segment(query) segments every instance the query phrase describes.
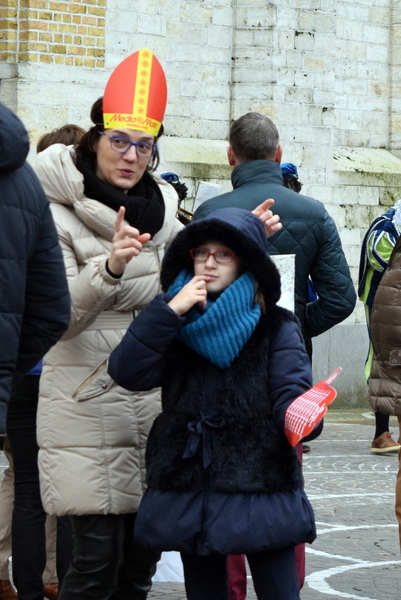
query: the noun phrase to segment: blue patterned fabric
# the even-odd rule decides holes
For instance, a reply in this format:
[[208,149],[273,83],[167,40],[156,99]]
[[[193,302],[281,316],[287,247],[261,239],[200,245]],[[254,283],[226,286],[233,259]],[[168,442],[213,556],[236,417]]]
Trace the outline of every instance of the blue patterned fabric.
[[162,174],[161,173],[161,178],[171,184],[175,183],[179,181],[179,179],[178,175],[172,172],[167,172]]
[[[247,272],[235,281],[214,301],[208,300],[207,306],[204,310],[194,307],[187,314],[186,323],[180,331],[177,337],[187,345],[222,369],[230,366],[252,334],[260,318],[261,308],[254,300],[256,283],[253,275]],[[173,297],[192,279],[193,275],[183,269],[166,293]]]
[[298,178],[298,173],[296,165],[292,163],[282,163],[280,166],[281,171],[283,176],[289,177]]
[[386,234],[394,247],[399,237],[399,232],[393,222],[395,211],[393,207],[385,213],[376,218],[371,224],[363,239],[360,258],[359,275],[358,296],[360,297],[364,294],[368,267],[368,242],[373,232],[372,246],[371,248],[372,258],[376,260],[381,269],[380,271],[375,270],[370,285],[369,293],[366,299],[366,305],[371,309],[373,305],[374,296],[383,274],[387,266],[387,262],[383,260],[380,254],[376,249],[383,235]]

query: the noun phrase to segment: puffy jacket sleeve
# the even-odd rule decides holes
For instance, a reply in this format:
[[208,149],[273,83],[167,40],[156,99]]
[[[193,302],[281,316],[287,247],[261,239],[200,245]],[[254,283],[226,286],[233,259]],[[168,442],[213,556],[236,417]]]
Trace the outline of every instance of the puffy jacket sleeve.
[[58,340],[67,328],[70,315],[70,303],[64,266],[55,228],[47,200],[33,172],[27,164],[12,174],[2,183],[5,205],[0,207],[1,216],[0,255],[2,266],[2,291],[0,295],[2,310],[2,346],[0,352],[0,433],[5,431],[6,405],[9,399],[13,377],[21,376],[35,366],[38,362]]
[[110,308],[113,304],[120,285],[121,279],[112,277],[106,270],[106,257],[102,254],[89,260],[83,269],[79,270],[77,259],[69,232],[63,230],[63,228],[57,225],[59,240],[63,255],[71,299],[71,315],[70,326],[62,339],[67,340],[71,339],[83,332],[97,317],[101,312]]
[[160,385],[164,363],[164,354],[176,336],[186,319],[176,314],[168,305],[169,296],[165,294],[160,294],[141,312],[131,324],[125,335],[120,343],[111,354],[109,359],[108,372],[118,385],[132,391],[143,391],[150,390]]
[[27,266],[25,302],[25,308],[21,331],[16,370],[26,373],[36,364],[60,338],[67,328],[70,320],[70,299],[62,255],[51,213],[47,201],[40,219],[40,229],[37,243]]
[[305,338],[311,338],[319,335],[346,319],[353,311],[356,301],[356,294],[346,259],[342,249],[341,241],[333,219],[326,213],[321,229],[322,241],[310,274],[318,297],[317,300],[306,305],[304,319],[304,330]]
[[269,397],[273,402],[274,418],[280,429],[284,433],[284,418],[286,409],[293,400],[312,386],[312,377],[311,364],[303,343],[299,329],[296,323],[292,321],[287,321],[282,325],[270,346],[269,357]]

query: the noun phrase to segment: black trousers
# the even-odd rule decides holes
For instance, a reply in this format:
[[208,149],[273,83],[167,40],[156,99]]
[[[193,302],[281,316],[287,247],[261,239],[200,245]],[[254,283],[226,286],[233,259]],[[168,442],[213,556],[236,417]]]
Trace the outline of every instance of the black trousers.
[[148,551],[134,541],[134,534],[135,514],[119,515],[107,514],[109,515],[93,515],[71,516],[73,530],[74,546],[74,556],[59,596],[59,600],[145,600],[151,587],[151,580],[156,570],[156,564],[160,557],[159,553]]
[[[265,551],[247,555],[247,558],[251,572],[256,595],[259,600],[299,600],[299,585],[296,570],[294,548],[290,547],[282,550],[274,551]],[[181,553],[184,569],[186,593],[188,600],[229,600],[229,593],[226,561],[227,557],[222,555],[200,556]]]
[[[8,409],[7,428],[14,464],[15,482],[15,496],[12,523],[12,553],[13,577],[18,593],[19,600],[43,600],[44,596],[42,576],[46,562],[45,513],[42,505],[39,486],[38,455],[38,448],[36,440],[36,421],[39,385],[39,376],[27,375],[19,384],[14,386]],[[60,585],[66,573],[72,556],[72,530],[68,517],[58,518],[57,535],[57,573]]]

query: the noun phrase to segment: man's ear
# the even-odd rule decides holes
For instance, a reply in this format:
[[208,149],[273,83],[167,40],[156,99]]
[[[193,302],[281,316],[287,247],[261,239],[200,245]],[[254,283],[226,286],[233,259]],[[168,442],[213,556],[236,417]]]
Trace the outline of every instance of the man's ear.
[[277,148],[276,154],[274,160],[276,162],[279,164],[281,164],[282,156],[283,153],[283,149],[281,145],[280,144]]
[[228,146],[227,149],[227,156],[228,162],[230,166],[234,167],[238,164],[231,146]]

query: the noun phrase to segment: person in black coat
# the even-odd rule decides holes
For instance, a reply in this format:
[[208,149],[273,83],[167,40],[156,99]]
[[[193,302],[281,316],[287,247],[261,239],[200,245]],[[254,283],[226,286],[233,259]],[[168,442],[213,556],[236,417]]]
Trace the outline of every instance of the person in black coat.
[[[321,202],[284,187],[280,166],[283,148],[279,143],[279,134],[275,125],[269,118],[257,113],[247,113],[232,123],[229,136],[228,163],[234,167],[231,177],[234,190],[206,201],[197,209],[193,217],[196,222],[218,208],[237,207],[252,210],[265,198],[274,198],[275,202],[271,210],[280,216],[283,228],[268,240],[270,254],[295,254],[295,309],[310,355],[312,351],[311,338],[318,336],[344,320],[352,313],[356,302],[356,294],[335,223]],[[308,277],[312,279],[318,298],[311,302],[309,298]]]
[[[7,430],[14,460],[15,478],[15,495],[12,536],[13,572],[20,600],[43,600],[43,584],[41,576],[45,565],[44,530],[45,513],[41,507],[37,461],[36,428],[36,412],[38,397],[38,377],[24,377],[59,339],[67,329],[70,317],[70,303],[64,264],[48,202],[39,182],[31,167],[25,162],[29,147],[27,132],[18,117],[4,105],[0,104],[0,329],[0,440]],[[33,585],[30,577],[31,561],[39,562],[38,586]],[[43,519],[43,549],[35,535],[38,519]],[[0,581],[0,597],[5,593],[11,594],[10,585],[5,591],[2,587],[10,582]]]
[[57,341],[68,327],[70,316],[69,296],[63,260],[47,199],[36,176],[31,168],[25,161],[29,148],[29,142],[27,132],[18,117],[4,105],[0,104],[0,252],[1,275],[0,296],[0,328],[2,332],[0,346],[0,434],[5,434],[7,408],[13,380],[19,379],[34,366]]
[[148,487],[139,509],[136,525],[137,540],[148,549],[180,551],[183,560],[187,595],[188,599],[228,599],[226,560],[227,554],[247,554],[258,598],[277,600],[299,600],[299,586],[295,567],[294,546],[302,542],[312,542],[316,534],[312,509],[302,488],[301,468],[295,449],[290,446],[285,435],[284,422],[286,410],[293,400],[311,386],[311,367],[294,315],[276,305],[280,295],[280,279],[277,269],[267,254],[267,244],[263,224],[254,214],[241,209],[221,209],[201,221],[189,224],[170,244],[163,262],[161,280],[163,291],[134,320],[120,344],[109,358],[109,374],[120,385],[131,390],[147,390],[161,385],[163,411],[156,419],[149,436],[146,457]]

